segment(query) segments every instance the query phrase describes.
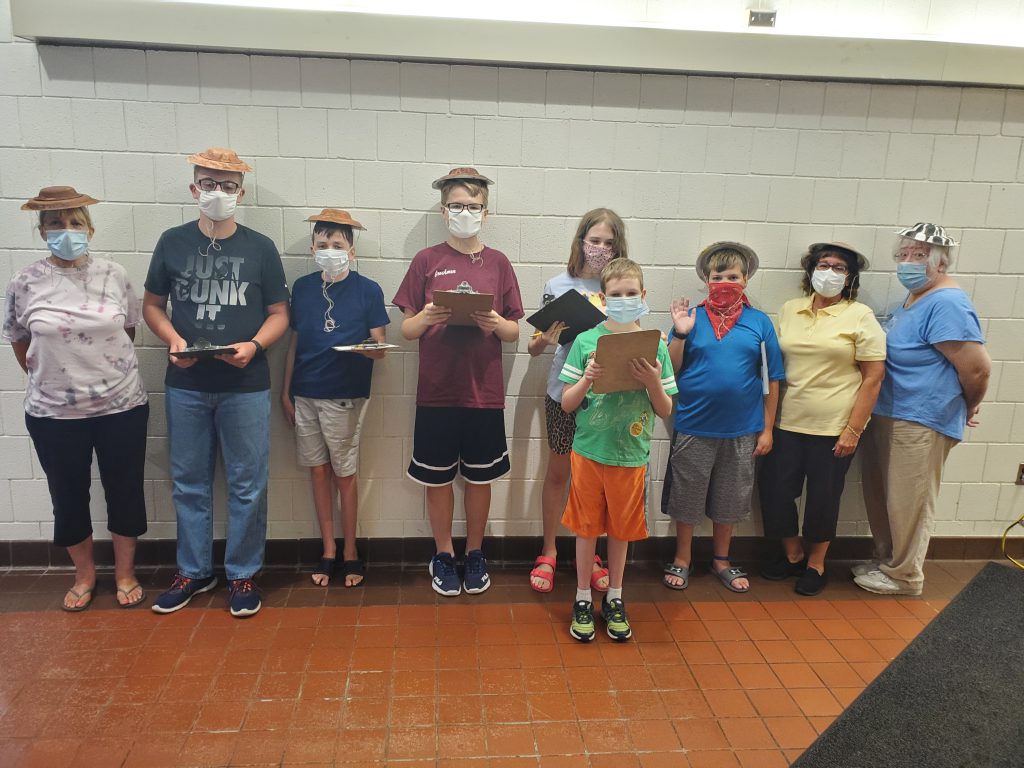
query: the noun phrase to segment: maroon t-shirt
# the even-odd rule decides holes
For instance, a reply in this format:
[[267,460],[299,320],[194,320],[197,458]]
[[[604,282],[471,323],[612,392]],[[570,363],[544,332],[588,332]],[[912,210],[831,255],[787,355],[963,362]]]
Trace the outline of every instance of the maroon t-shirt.
[[[429,328],[419,340],[419,360],[417,405],[443,407],[504,408],[505,404],[501,341],[492,333],[486,334],[475,326],[450,326],[439,324]],[[505,254],[484,246],[480,261],[474,264],[468,255],[460,253],[445,242],[417,252],[393,300],[402,311],[420,312],[426,304],[431,302],[434,291],[454,290],[465,281],[476,293],[494,293],[493,309],[506,320],[518,320],[524,316],[519,287],[512,267]]]

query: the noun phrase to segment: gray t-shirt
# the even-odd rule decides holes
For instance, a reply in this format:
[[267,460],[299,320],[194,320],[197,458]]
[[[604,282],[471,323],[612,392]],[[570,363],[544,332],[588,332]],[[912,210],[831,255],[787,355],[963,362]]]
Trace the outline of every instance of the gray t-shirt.
[[[566,271],[546,282],[543,290],[542,307],[564,294],[573,288],[599,305],[595,298],[601,289],[599,278],[590,278],[572,277]],[[571,343],[562,345],[556,347],[547,383],[547,395],[557,402],[561,403],[564,384],[560,381],[559,377],[571,347]]]
[[[171,321],[176,332],[190,345],[202,338],[214,345],[226,345],[249,340],[257,333],[267,317],[267,306],[289,300],[289,292],[278,250],[270,239],[240,224],[235,233],[213,244],[195,221],[164,231],[155,248],[145,283],[146,291],[169,298]],[[169,363],[165,378],[166,386],[203,392],[249,392],[270,389],[268,364],[264,356],[258,354],[246,367],[240,369],[215,359],[202,360],[185,370]]]

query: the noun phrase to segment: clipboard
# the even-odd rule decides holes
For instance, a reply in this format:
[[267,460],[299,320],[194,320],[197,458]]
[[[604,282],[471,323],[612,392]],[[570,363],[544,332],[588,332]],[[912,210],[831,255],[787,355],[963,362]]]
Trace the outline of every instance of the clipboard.
[[612,333],[600,336],[597,341],[595,360],[606,370],[594,383],[591,390],[597,394],[639,390],[645,388],[642,383],[633,378],[628,364],[631,359],[644,358],[653,365],[657,365],[657,353],[662,334],[657,329],[624,333]]
[[186,358],[205,359],[212,358],[219,354],[235,355],[236,351],[234,347],[210,346],[204,347],[190,347],[178,352],[170,352],[169,354],[177,358]]
[[571,289],[549,303],[526,319],[529,324],[543,333],[555,322],[562,321],[566,326],[559,335],[559,344],[570,344],[579,334],[596,326],[607,319],[603,312],[575,289]]
[[465,326],[477,326],[470,316],[473,312],[483,311],[488,312],[493,308],[494,294],[457,291],[435,291],[432,296],[432,303],[438,306],[451,308],[452,312],[446,325]]
[[357,352],[383,350],[398,348],[398,345],[386,343],[380,343],[374,342],[372,343],[362,343],[351,345],[342,345],[331,347],[335,350],[341,352]]

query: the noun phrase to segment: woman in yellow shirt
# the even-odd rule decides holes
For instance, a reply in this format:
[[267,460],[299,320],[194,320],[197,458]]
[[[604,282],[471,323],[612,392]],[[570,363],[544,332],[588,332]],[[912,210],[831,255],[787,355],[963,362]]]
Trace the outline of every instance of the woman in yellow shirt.
[[[804,297],[787,301],[780,310],[778,338],[783,352],[786,377],[780,392],[779,414],[774,432],[774,450],[764,458],[758,480],[765,536],[782,540],[784,554],[761,571],[764,578],[776,581],[798,576],[795,592],[805,595],[819,594],[826,585],[825,556],[835,533],[846,474],[877,397],[883,377],[886,353],[885,336],[870,307],[856,301],[860,273],[868,267],[865,257],[844,242],[813,243],[802,259]],[[807,492],[801,541],[796,500],[801,496],[806,478]]]

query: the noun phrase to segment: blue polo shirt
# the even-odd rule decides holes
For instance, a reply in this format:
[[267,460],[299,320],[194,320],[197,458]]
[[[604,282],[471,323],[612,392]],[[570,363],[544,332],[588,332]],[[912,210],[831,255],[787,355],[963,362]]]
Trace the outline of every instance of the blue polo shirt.
[[934,345],[946,341],[985,342],[974,306],[961,288],[942,288],[927,294],[907,309],[899,305],[885,324],[887,352],[885,375],[874,410],[875,414],[901,420],[916,422],[959,441],[963,439],[966,416],[966,404],[956,369]]
[[324,328],[328,304],[324,297],[324,283],[318,271],[299,278],[294,284],[291,301],[291,327],[297,333],[295,358],[290,389],[291,395],[319,399],[343,399],[369,397],[374,361],[360,354],[334,351],[331,347],[361,343],[369,337],[370,329],[389,325],[389,319],[381,288],[376,282],[351,271],[344,280],[327,284],[327,294],[335,304],[330,313],[336,325],[333,331],[327,333]]
[[677,379],[679,393],[676,406],[675,429],[680,433],[713,438],[732,438],[759,432],[764,429],[764,398],[762,386],[761,342],[765,343],[769,380],[776,381],[785,379],[782,354],[772,322],[766,314],[749,306],[744,308],[735,326],[720,341],[716,337],[705,308],[701,306],[696,309],[696,322],[685,343],[682,367]]

